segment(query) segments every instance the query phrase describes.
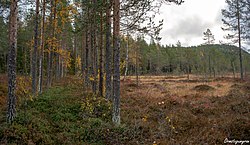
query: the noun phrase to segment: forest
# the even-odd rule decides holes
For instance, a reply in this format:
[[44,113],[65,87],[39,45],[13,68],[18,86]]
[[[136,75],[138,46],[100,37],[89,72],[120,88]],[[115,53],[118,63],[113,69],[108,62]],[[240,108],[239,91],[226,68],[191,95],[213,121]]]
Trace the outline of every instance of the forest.
[[209,27],[204,27],[199,36],[200,42],[196,45],[188,45],[177,38],[174,43],[165,43],[164,41],[169,38],[167,33],[162,33],[167,24],[172,22],[159,19],[163,5],[184,10],[183,6],[191,4],[195,5],[195,0],[53,0],[0,0],[0,144],[111,144],[151,144],[155,145],[196,144],[250,144],[250,138],[250,0],[224,0],[224,7],[218,11],[222,17],[220,29],[225,33],[222,40],[216,40],[218,33]]

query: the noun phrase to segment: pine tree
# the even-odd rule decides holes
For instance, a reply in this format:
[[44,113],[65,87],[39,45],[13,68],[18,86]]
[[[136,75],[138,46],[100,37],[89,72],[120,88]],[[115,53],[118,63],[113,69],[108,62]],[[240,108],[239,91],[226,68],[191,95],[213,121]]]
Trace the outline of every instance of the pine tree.
[[103,73],[103,11],[102,7],[104,2],[104,0],[102,0],[101,4],[100,13],[100,31],[99,46],[100,50],[99,65],[99,95],[102,96],[103,96],[103,79],[104,81],[103,76],[104,78]]
[[111,0],[106,0],[106,48],[105,59],[106,63],[105,70],[106,80],[105,84],[106,92],[105,90],[106,94],[105,95],[106,99],[111,100],[112,98],[112,86],[111,73],[112,69],[111,67],[112,61],[111,44]]
[[[204,43],[210,45],[214,43],[215,39],[214,40],[214,36],[209,28],[208,30],[207,28],[206,32],[202,33],[204,34],[204,36],[203,40],[207,41]],[[209,50],[208,55],[208,60],[209,70],[210,78],[212,74],[211,59],[211,53],[209,49],[208,52]]]
[[244,2],[244,0],[226,0],[227,6],[228,6],[227,9],[223,9],[222,11],[222,15],[225,17],[222,20],[225,26],[225,28],[221,28],[224,30],[233,32],[233,34],[228,34],[226,37],[226,38],[231,39],[233,43],[238,43],[239,51],[240,69],[240,76],[242,80],[243,78],[243,72],[242,53],[242,48],[241,44],[243,31],[241,30],[245,28],[244,27],[242,22],[243,18]]
[[215,39],[214,40],[214,36],[209,28],[208,30],[207,28],[206,32],[203,33],[204,35],[203,41],[204,40],[207,42],[204,44],[213,44]]
[[32,58],[32,68],[31,72],[32,76],[32,91],[33,95],[36,95],[37,91],[37,81],[36,83],[37,79],[37,59],[38,43],[38,39],[39,41],[38,34],[38,30],[39,20],[38,19],[39,15],[39,0],[36,0],[36,9],[35,20],[34,35],[34,48]]
[[113,86],[114,90],[113,105],[113,114],[112,118],[113,122],[119,125],[120,123],[120,0],[114,0],[114,16],[115,20],[113,24],[114,24],[115,31],[114,34],[115,34],[114,37],[115,46],[114,47],[114,75]]
[[246,29],[242,30],[245,32],[245,38],[246,38],[249,45],[250,45],[250,0],[245,0],[244,3],[245,7],[244,12],[243,16],[244,14],[244,28]]
[[45,0],[43,0],[42,11],[42,16],[41,31],[41,47],[40,51],[39,66],[39,74],[38,89],[39,93],[42,93],[43,75],[43,60],[44,54],[45,40],[44,42],[45,38],[45,33],[44,35],[45,29],[45,7],[46,5]]
[[17,44],[17,23],[18,7],[17,2],[18,4],[18,0],[13,0],[11,1],[10,10],[10,17],[9,26],[10,24],[9,31],[10,33],[9,38],[10,46],[8,56],[8,104],[7,117],[7,121],[8,123],[12,123],[16,115],[16,93],[15,95],[16,87],[16,62]]

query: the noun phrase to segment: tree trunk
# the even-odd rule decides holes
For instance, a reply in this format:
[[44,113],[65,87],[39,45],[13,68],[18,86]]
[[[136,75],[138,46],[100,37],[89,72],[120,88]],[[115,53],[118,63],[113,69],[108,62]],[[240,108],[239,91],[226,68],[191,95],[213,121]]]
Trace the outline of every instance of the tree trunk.
[[138,49],[139,49],[137,45],[136,49],[135,54],[136,52],[136,60],[135,64],[136,78],[136,82],[137,88],[139,85],[139,74],[138,70],[139,72],[138,68],[139,70],[138,59]]
[[90,9],[90,33],[91,31],[90,36],[90,61],[89,59],[90,63],[90,66],[91,86],[93,93],[95,90],[95,74],[94,70],[95,58],[95,53],[94,55],[95,50],[94,39],[95,35],[94,24],[94,16],[93,1],[91,1],[89,2],[93,5],[92,6]]
[[103,11],[101,8],[100,13],[100,34],[99,43],[100,51],[99,66],[99,95],[102,96],[103,96]]
[[191,68],[189,62],[188,63],[188,68],[187,73],[188,77],[187,75],[188,82],[190,79],[190,72]]
[[38,25],[39,21],[38,23],[39,19],[38,21],[39,13],[39,0],[36,0],[36,10],[35,21],[34,36],[34,48],[32,58],[32,92],[33,96],[35,96],[37,92],[37,59],[38,43]]
[[10,46],[8,56],[8,100],[7,121],[8,123],[12,123],[16,115],[16,98],[15,94],[16,88],[16,62],[17,44],[17,18],[18,10],[17,1],[19,0],[11,0],[10,11],[10,17],[9,26],[10,24],[9,31],[9,38]]
[[155,44],[157,45],[157,69],[156,67],[157,75],[161,74],[160,73],[160,55],[159,44]]
[[44,49],[44,40],[45,36],[44,38],[45,20],[45,0],[43,0],[42,20],[41,27],[41,48],[40,53],[41,51],[40,55],[39,66],[39,77],[38,90],[41,95],[42,92],[43,76],[43,65]]
[[24,66],[24,70],[26,76],[28,74],[27,67],[27,53],[26,55],[27,51],[25,46],[24,49],[24,61],[23,59]]
[[77,37],[75,33],[74,35],[74,46],[73,49],[74,47],[73,52],[74,57],[73,55],[74,59],[74,65],[75,63],[74,71],[74,75],[78,74],[77,73],[77,45],[76,47],[77,43],[76,40],[77,42],[76,38],[77,40],[76,36]]
[[51,0],[51,6],[50,21],[50,28],[52,32],[51,31],[51,35],[50,37],[52,45],[51,43],[50,46],[51,44],[48,56],[48,67],[47,74],[48,72],[47,83],[47,88],[50,88],[52,83],[52,75],[53,69],[52,65],[53,65],[54,48],[53,44],[54,46],[53,42],[54,44],[54,30],[55,32],[54,28],[55,30],[54,25],[56,24],[52,21],[55,21],[55,5],[54,0]]
[[106,81],[105,85],[106,91],[105,90],[106,94],[105,95],[106,99],[111,100],[112,98],[112,88],[111,71],[112,71],[111,66],[112,59],[111,54],[111,3],[110,1],[112,0],[106,0],[106,55],[105,53],[106,61],[105,59],[106,63],[104,64],[106,64],[105,68],[106,76]]
[[213,68],[213,77],[215,78],[216,77],[215,68],[214,66]]
[[128,61],[129,57],[129,36],[127,31],[127,37],[126,50],[126,57],[125,62],[126,60],[125,70],[124,79],[123,77],[124,81],[126,77],[128,72],[128,63],[129,59]]
[[115,33],[114,40],[115,38],[114,55],[114,76],[113,83],[114,89],[113,106],[113,111],[112,120],[115,124],[120,125],[120,0],[114,0],[114,16],[115,20],[114,25],[115,29]]
[[85,40],[86,36],[85,34],[87,33],[84,31],[83,30],[82,37],[82,44],[81,49],[82,47],[81,58],[81,63],[82,61],[81,65],[82,69],[81,67],[81,71],[83,75],[82,74],[84,80],[84,76],[85,72],[84,74],[85,68],[85,53],[86,53],[85,49],[86,43],[86,38]]
[[239,47],[239,52],[240,66],[240,77],[242,81],[243,79],[243,66],[242,57],[241,42],[241,28],[240,23],[241,25],[240,20],[240,11],[239,4],[239,0],[237,0],[237,14],[238,28],[238,37],[239,41],[238,39],[239,43],[238,41]]
[[89,12],[90,14],[89,9],[88,7],[87,10],[87,17],[86,32],[86,39],[85,54],[85,84],[87,89],[89,86],[89,47],[90,45],[89,46],[90,42],[90,32],[89,28],[90,29],[89,25],[90,19]]
[[233,70],[233,77],[235,78],[236,77],[235,74],[235,66],[233,61],[231,61],[231,65]]
[[92,29],[93,27],[92,33],[93,49],[92,47],[93,51],[92,54],[93,52],[93,80],[94,78],[92,89],[95,94],[97,93],[97,84],[98,80],[97,82],[98,65],[98,60],[97,53],[98,55],[97,39],[97,31],[96,16],[96,10],[95,12],[94,7],[98,6],[97,5],[97,1],[95,0],[93,0],[93,6],[94,6],[92,11],[93,15],[93,24]]
[[209,52],[209,57],[208,55],[209,59],[209,76],[211,79],[212,75],[211,62],[210,50]]

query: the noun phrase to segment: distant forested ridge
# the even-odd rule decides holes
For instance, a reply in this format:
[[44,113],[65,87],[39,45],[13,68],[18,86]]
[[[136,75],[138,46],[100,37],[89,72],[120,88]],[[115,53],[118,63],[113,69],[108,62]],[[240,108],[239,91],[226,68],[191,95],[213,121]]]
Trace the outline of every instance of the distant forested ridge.
[[[230,74],[235,75],[240,72],[239,68],[238,51],[239,48],[233,45],[217,44],[207,44],[196,46],[187,47],[183,47],[179,44],[174,45],[170,46],[162,46],[152,42],[148,45],[145,40],[141,39],[136,41],[130,40],[129,62],[128,75],[136,75],[136,68],[138,68],[139,74],[143,75],[147,74],[156,75],[164,75],[171,74],[176,75],[191,74],[206,75],[211,77],[222,76],[226,74]],[[248,72],[250,68],[247,64],[250,60],[250,56],[249,53],[243,50],[243,59],[244,73]],[[125,52],[123,52],[123,60],[125,60]],[[136,67],[136,61],[138,58],[138,67]],[[136,49],[138,53],[134,53]]]

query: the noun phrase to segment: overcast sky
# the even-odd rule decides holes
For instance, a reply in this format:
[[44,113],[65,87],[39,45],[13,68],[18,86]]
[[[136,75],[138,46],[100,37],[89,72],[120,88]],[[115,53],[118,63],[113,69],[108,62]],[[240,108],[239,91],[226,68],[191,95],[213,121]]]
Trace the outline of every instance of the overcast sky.
[[186,0],[183,4],[179,6],[173,5],[163,5],[160,10],[160,14],[159,19],[164,19],[164,23],[163,28],[160,35],[162,37],[161,44],[175,44],[179,40],[182,44],[184,46],[201,45],[199,44],[204,43],[203,37],[203,33],[209,28],[215,36],[215,43],[219,43],[219,40],[223,40],[223,37],[226,33],[221,30],[222,24],[222,18],[221,9],[225,8],[225,0]]

